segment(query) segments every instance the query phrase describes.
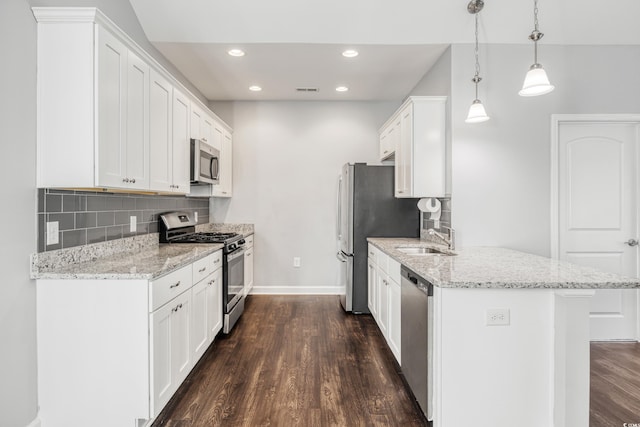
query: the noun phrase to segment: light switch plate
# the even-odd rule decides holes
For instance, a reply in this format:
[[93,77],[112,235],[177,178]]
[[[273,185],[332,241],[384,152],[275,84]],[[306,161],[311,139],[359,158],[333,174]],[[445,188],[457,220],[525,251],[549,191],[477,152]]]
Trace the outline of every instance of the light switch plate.
[[46,245],[54,245],[59,243],[59,221],[46,222]]
[[137,217],[135,216],[130,216],[130,232],[133,233],[137,231]]
[[197,222],[198,222],[198,212],[196,211],[194,211],[194,221]]

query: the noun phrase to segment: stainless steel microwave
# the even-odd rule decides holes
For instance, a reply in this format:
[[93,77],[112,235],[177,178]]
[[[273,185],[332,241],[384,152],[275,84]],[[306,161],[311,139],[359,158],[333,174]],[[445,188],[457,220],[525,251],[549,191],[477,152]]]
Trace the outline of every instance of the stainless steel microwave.
[[218,150],[205,142],[197,139],[190,139],[190,180],[191,184],[219,184],[219,178],[220,154]]

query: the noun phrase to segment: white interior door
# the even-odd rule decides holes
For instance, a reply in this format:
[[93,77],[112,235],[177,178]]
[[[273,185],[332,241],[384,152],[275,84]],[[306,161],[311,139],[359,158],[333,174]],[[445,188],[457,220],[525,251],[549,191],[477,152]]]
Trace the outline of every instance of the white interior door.
[[[558,159],[558,254],[560,259],[610,272],[632,277],[638,277],[638,246],[634,240],[638,238],[638,123],[630,122],[584,121],[560,121],[557,129]],[[591,340],[635,340],[638,336],[638,303],[636,290],[598,290],[591,303]]]

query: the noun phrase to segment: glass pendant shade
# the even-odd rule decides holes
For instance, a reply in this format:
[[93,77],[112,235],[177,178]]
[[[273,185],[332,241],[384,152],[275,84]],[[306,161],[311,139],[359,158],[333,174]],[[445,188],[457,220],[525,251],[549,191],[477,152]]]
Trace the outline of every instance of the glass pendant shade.
[[468,115],[465,121],[467,123],[478,123],[487,121],[491,118],[487,114],[483,104],[479,99],[475,99],[472,103],[469,109]]
[[549,93],[554,90],[554,86],[550,84],[548,77],[542,65],[536,63],[531,66],[525,77],[524,83],[522,88],[519,92],[519,96],[536,96]]

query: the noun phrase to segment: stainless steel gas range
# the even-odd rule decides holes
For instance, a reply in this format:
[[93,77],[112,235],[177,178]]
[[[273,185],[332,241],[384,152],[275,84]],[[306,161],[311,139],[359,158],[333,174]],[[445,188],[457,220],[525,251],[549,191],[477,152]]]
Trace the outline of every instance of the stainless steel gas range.
[[244,247],[245,241],[243,235],[238,233],[204,232],[195,232],[196,222],[188,212],[169,212],[159,215],[158,221],[159,239],[160,243],[168,243],[172,244],[185,243],[195,244],[200,243],[220,243],[224,245],[223,250],[223,306],[224,320],[223,333],[228,334],[244,311]]

